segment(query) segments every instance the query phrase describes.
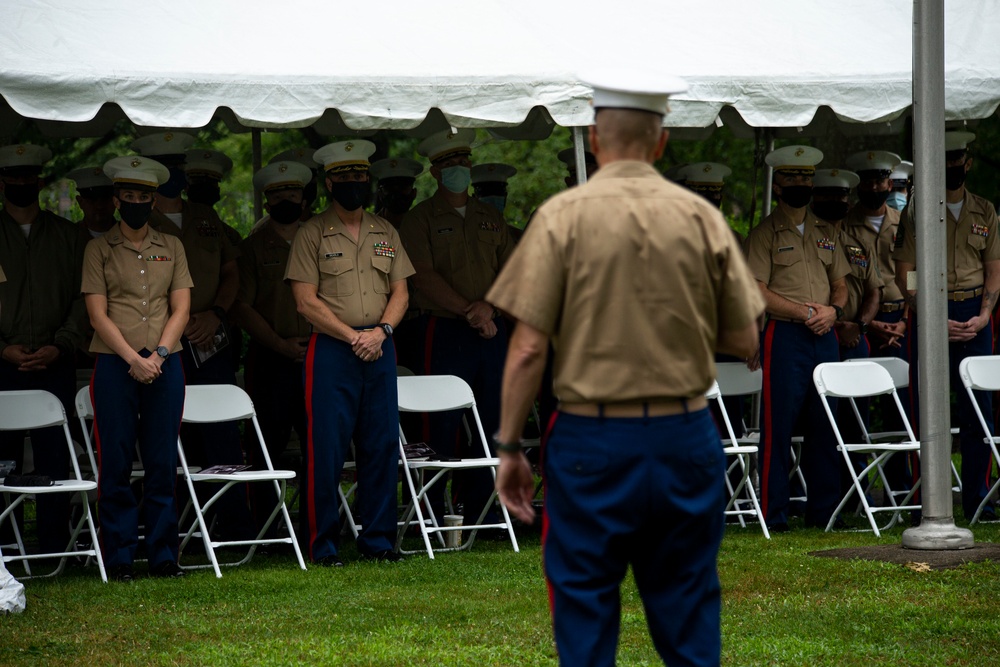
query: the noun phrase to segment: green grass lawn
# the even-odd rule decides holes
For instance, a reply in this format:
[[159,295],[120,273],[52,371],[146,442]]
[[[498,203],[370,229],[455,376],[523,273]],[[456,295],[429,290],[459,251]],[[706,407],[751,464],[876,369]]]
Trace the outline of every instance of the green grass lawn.
[[[176,582],[142,578],[131,585],[101,584],[95,569],[73,569],[57,579],[26,581],[28,609],[21,615],[0,617],[0,664],[33,666],[142,664],[169,665],[555,665],[538,535],[525,534],[520,555],[501,542],[477,542],[471,553],[441,554],[432,562],[417,555],[398,565],[349,562],[346,568],[298,570],[290,556],[257,557],[249,566],[226,569],[220,581],[205,569]],[[880,540],[867,533],[832,533],[801,529],[766,541],[755,527],[728,529],[719,562],[723,588],[723,665],[997,665],[1000,658],[1000,564],[970,564],[957,569],[919,573],[899,565],[812,557],[807,552],[829,548],[898,543],[902,529],[893,529]],[[623,589],[622,626],[618,660],[621,665],[660,664],[648,636],[641,602],[630,578]],[[1000,542],[1000,525],[975,526],[977,542]]]

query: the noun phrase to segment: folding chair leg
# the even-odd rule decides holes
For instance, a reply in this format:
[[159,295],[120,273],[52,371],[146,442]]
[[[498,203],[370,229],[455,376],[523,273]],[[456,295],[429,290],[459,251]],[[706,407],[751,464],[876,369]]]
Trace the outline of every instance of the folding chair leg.
[[987,494],[978,507],[973,517],[970,522],[970,525],[974,525],[978,522],[983,511],[997,496],[1000,489],[1000,479],[998,479],[990,488]]

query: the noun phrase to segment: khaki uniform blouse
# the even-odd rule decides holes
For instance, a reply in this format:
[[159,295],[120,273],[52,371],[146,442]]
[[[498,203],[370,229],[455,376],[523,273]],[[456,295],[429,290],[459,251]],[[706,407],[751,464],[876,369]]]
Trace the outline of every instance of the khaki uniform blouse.
[[719,331],[743,329],[763,312],[763,300],[733,234],[718,210],[703,198],[665,180],[649,163],[623,160],[605,166],[585,184],[555,196],[540,207],[514,253],[485,298],[516,318],[551,336],[555,351],[554,392],[562,402],[631,402],[698,397],[709,388],[715,376],[714,354]]
[[882,301],[886,302],[902,300],[902,295],[895,283],[895,263],[892,257],[894,251],[900,219],[900,212],[887,206],[883,222],[878,232],[866,221],[865,215],[857,205],[851,209],[844,223],[846,233],[874,249],[878,270],[884,285]]
[[806,213],[804,233],[800,234],[795,223],[778,207],[752,231],[747,242],[748,263],[755,278],[766,285],[769,290],[793,302],[802,304],[809,302],[830,305],[831,283],[851,272],[843,252],[837,252],[838,232],[833,225],[817,218],[809,209]]
[[240,286],[237,299],[255,310],[281,338],[305,337],[311,333],[310,324],[298,313],[290,285],[284,282],[291,246],[268,225],[258,233],[251,235],[239,245],[241,254],[237,261],[240,273]]
[[839,233],[839,247],[847,261],[851,271],[846,278],[848,297],[844,310],[843,320],[852,322],[858,319],[862,303],[865,295],[869,290],[883,288],[883,281],[879,271],[877,255],[872,247],[866,243],[864,238],[859,238],[852,235],[854,229],[847,227]]
[[[132,349],[155,351],[170,314],[169,301],[170,293],[179,289],[192,288],[192,283],[183,246],[176,237],[150,228],[138,251],[116,226],[103,236],[93,240],[87,246],[84,261],[82,291],[86,294],[100,294],[106,296],[108,317],[117,326]],[[113,349],[95,332],[89,351],[96,353],[114,353]],[[179,341],[170,352],[180,351],[181,345]]]
[[[960,215],[957,221],[950,210],[946,210],[947,217],[946,234],[947,262],[947,291],[966,290],[979,287],[984,284],[983,262],[1000,259],[1000,240],[998,236],[998,220],[996,211],[988,200],[966,191]],[[915,225],[912,206],[907,206],[901,218],[893,259],[916,265],[916,250]]]
[[284,279],[317,285],[317,296],[339,320],[352,327],[366,327],[379,323],[388,302],[391,283],[404,279],[413,274],[413,268],[400,242],[399,235],[389,222],[364,211],[357,243],[353,238],[332,207],[309,220],[298,232],[294,240]]
[[[430,265],[456,292],[468,301],[482,300],[514,248],[514,244],[502,215],[495,208],[472,197],[468,199],[464,218],[444,198],[442,194],[437,193],[413,208],[403,220],[400,229],[403,244],[413,263]],[[428,310],[434,315],[453,318],[457,316],[430,300],[426,294],[413,294],[413,308]]]

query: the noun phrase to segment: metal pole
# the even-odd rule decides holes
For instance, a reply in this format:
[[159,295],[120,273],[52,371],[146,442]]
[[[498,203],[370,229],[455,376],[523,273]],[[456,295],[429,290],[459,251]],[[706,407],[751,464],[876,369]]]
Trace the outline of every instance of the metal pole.
[[584,135],[584,127],[573,126],[574,152],[577,180],[577,185],[583,185],[587,180]]
[[[771,213],[772,197],[773,169],[765,163],[764,166],[764,184],[763,201],[761,215],[761,221]],[[774,132],[769,128],[765,128],[766,145],[765,156],[774,150]]]
[[918,356],[919,368],[922,518],[921,525],[904,531],[901,546],[914,549],[962,549],[974,546],[972,532],[954,525],[950,466],[951,436],[950,431],[946,280],[946,249],[944,107],[944,0],[914,0],[913,22],[913,107],[915,182],[913,200],[916,228],[916,278],[919,339]]
[[[261,130],[258,128],[252,128],[252,155],[253,169],[252,173],[255,174],[261,169],[262,163]],[[263,213],[261,193],[255,190],[253,199],[254,207],[254,218],[251,222],[251,227],[259,220],[263,217]]]

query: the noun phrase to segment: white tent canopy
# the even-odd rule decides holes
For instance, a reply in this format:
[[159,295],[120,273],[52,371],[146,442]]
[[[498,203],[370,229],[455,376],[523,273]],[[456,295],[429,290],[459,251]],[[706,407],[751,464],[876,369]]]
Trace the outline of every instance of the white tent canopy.
[[[5,0],[0,36],[0,136],[12,134],[23,119],[32,119],[52,135],[84,136],[102,134],[122,117],[144,127],[202,127],[221,117],[234,129],[314,127],[323,134],[342,134],[354,130],[405,129],[425,133],[445,124],[466,127],[521,128],[532,136],[544,136],[553,124],[577,126],[592,122],[587,90],[576,74],[594,65],[659,67],[688,79],[690,91],[673,99],[667,125],[696,128],[724,124],[745,132],[754,127],[797,128],[828,121],[886,124],[905,115],[911,106],[912,0],[841,0],[830,2],[716,0],[698,3],[669,0],[630,0],[603,4],[529,0],[329,2],[325,0],[243,1],[227,0],[46,0]],[[946,18],[946,118],[980,119],[995,112],[1000,99],[1000,3],[996,0],[948,0]]]

